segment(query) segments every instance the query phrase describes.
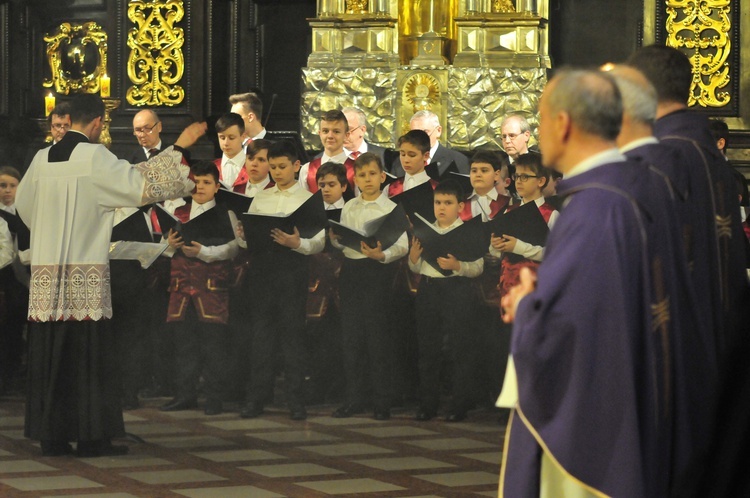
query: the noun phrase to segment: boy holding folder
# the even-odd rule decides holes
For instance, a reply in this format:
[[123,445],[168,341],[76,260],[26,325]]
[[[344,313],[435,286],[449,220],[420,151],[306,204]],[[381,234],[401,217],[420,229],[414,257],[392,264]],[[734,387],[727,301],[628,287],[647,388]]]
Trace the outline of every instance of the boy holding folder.
[[[460,215],[464,207],[464,196],[457,182],[448,180],[439,184],[434,193],[434,211],[436,222],[428,224],[423,219],[415,223],[415,233],[409,255],[409,267],[411,271],[422,275],[415,303],[419,357],[420,405],[415,418],[419,421],[426,421],[435,417],[439,406],[440,384],[440,369],[444,334],[449,337],[448,349],[453,355],[454,372],[452,386],[452,401],[446,417],[447,421],[455,422],[465,419],[467,411],[474,403],[469,386],[474,385],[474,370],[478,348],[478,331],[473,322],[477,300],[470,281],[483,272],[483,253],[486,247],[482,239],[481,219],[477,218],[464,227]],[[459,228],[466,233],[450,242],[438,239]],[[445,246],[441,249],[435,248],[441,243]],[[469,245],[477,246],[472,250]]]
[[[362,397],[366,391],[364,384],[365,377],[362,365],[369,364],[373,393],[374,417],[377,421],[390,419],[391,383],[389,363],[391,350],[389,342],[388,316],[385,310],[397,265],[391,264],[408,253],[408,241],[405,228],[392,245],[386,246],[379,240],[372,246],[361,241],[358,249],[343,246],[334,232],[330,233],[332,244],[343,251],[345,257],[339,281],[342,322],[344,365],[346,377],[346,403],[333,413],[333,417],[344,418],[364,411],[366,402]],[[346,203],[341,214],[341,224],[346,227],[361,230],[367,222],[386,216],[396,208],[396,204],[382,194],[381,189],[385,176],[381,159],[374,153],[364,153],[356,160],[354,166],[356,184],[360,191],[360,195]]]
[[[319,199],[314,205],[319,209],[308,218],[296,217],[291,233],[277,228],[258,235],[264,241],[251,240],[247,228],[241,230],[241,238],[247,236],[254,258],[248,275],[253,331],[251,362],[251,378],[246,396],[246,402],[240,413],[243,418],[258,417],[263,411],[265,402],[272,399],[275,378],[273,364],[274,342],[278,336],[284,355],[286,392],[291,420],[304,420],[307,416],[304,404],[303,380],[306,365],[305,334],[306,305],[308,290],[308,256],[322,251],[325,244],[325,215],[322,204]],[[295,146],[286,140],[271,145],[268,151],[268,163],[275,186],[257,193],[249,210],[249,214],[284,216],[298,213],[314,204],[306,203],[313,194],[302,188],[294,177],[301,167]],[[243,214],[243,227],[254,221]],[[316,213],[323,219],[317,231]],[[263,243],[270,238],[270,246]]]

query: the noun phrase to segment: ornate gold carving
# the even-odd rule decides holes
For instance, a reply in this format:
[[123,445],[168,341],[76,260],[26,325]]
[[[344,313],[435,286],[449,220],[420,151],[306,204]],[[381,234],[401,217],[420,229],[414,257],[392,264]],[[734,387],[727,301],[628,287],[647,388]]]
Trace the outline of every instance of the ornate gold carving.
[[729,34],[731,23],[729,16],[730,10],[730,0],[667,0],[667,45],[685,51],[693,64],[693,79],[688,105],[693,106],[697,104],[703,107],[722,107],[728,104],[731,98],[730,92],[720,90],[728,86],[730,66],[727,61],[731,51],[731,41]]
[[403,102],[409,104],[412,108],[411,113],[413,114],[421,110],[433,110],[433,107],[439,102],[440,96],[440,86],[438,80],[433,76],[427,73],[418,73],[408,78],[403,85]]
[[121,102],[119,99],[103,98],[105,110],[102,129],[99,140],[101,144],[105,145],[105,147],[110,148],[112,141],[110,131],[111,113],[119,107]]
[[368,0],[346,0],[346,14],[364,14],[368,12]]
[[505,13],[516,12],[515,6],[511,0],[493,0],[492,7],[492,13]]
[[68,23],[62,23],[56,33],[45,35],[44,40],[47,44],[46,52],[51,72],[51,78],[43,81],[43,87],[54,87],[55,92],[66,95],[70,93],[98,93],[100,88],[99,77],[106,73],[107,53],[107,35],[96,22],[87,22],[81,25]]
[[185,40],[183,29],[175,26],[184,16],[183,0],[131,0],[128,5],[128,17],[137,26],[128,33],[127,45],[131,49],[128,61],[128,77],[134,85],[127,90],[126,97],[130,105],[160,105],[173,106],[182,102],[185,95],[184,89],[178,83],[182,78],[184,71],[184,61],[182,49]]

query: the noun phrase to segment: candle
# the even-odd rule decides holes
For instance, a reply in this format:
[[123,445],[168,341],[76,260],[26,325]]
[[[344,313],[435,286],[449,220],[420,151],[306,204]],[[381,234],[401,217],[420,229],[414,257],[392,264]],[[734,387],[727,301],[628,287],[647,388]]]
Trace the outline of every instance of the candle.
[[54,95],[50,92],[45,98],[45,116],[49,116],[55,107],[55,99]]
[[469,13],[469,12],[473,13],[477,12],[477,5],[476,0],[467,0],[466,3],[466,12]]
[[110,97],[110,79],[106,73],[100,77],[100,93],[102,98]]

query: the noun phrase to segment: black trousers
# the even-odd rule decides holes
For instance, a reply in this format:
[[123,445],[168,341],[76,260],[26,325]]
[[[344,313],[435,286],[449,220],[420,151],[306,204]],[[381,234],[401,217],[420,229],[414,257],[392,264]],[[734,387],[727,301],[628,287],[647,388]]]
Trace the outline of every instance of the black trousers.
[[275,375],[274,360],[276,342],[280,345],[284,357],[285,391],[289,407],[304,406],[305,397],[303,388],[304,374],[307,369],[307,355],[305,347],[305,329],[309,271],[307,257],[291,251],[260,254],[255,258],[249,276],[249,294],[246,301],[251,309],[252,334],[251,357],[251,376],[245,400],[263,404],[273,397]]
[[222,400],[226,390],[226,365],[229,352],[228,345],[228,328],[226,324],[199,322],[193,305],[189,304],[186,311],[185,321],[171,322],[174,331],[177,372],[177,396],[191,398],[197,397],[197,386],[202,373],[204,381],[203,389],[207,398]]
[[432,278],[422,276],[415,303],[419,354],[420,398],[420,406],[425,410],[436,411],[439,405],[441,368],[445,351],[452,366],[453,373],[451,377],[452,409],[466,410],[475,402],[474,393],[477,387],[477,357],[481,352],[478,346],[480,336],[475,323],[476,297],[469,279],[464,277]]
[[30,323],[29,327],[28,342],[29,347],[25,436],[31,439],[49,441],[98,441],[125,436],[120,399],[120,382],[114,336],[108,320],[99,321]]
[[369,368],[369,377],[372,383],[373,403],[376,409],[389,409],[392,397],[391,362],[392,351],[388,323],[388,300],[393,284],[397,263],[385,264],[369,259],[346,259],[343,264],[339,281],[342,329],[342,343],[346,381],[346,397],[348,403],[364,404],[367,390],[366,381],[367,373],[364,368]]

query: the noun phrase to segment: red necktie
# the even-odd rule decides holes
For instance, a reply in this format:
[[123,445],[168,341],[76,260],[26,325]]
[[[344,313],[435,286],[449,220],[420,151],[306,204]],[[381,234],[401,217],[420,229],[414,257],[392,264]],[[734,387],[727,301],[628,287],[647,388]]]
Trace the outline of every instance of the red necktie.
[[351,153],[351,157],[354,161],[355,160],[361,155],[361,152],[359,151],[355,151]]
[[159,153],[159,149],[155,148],[151,148],[148,152],[148,157],[149,159]]

